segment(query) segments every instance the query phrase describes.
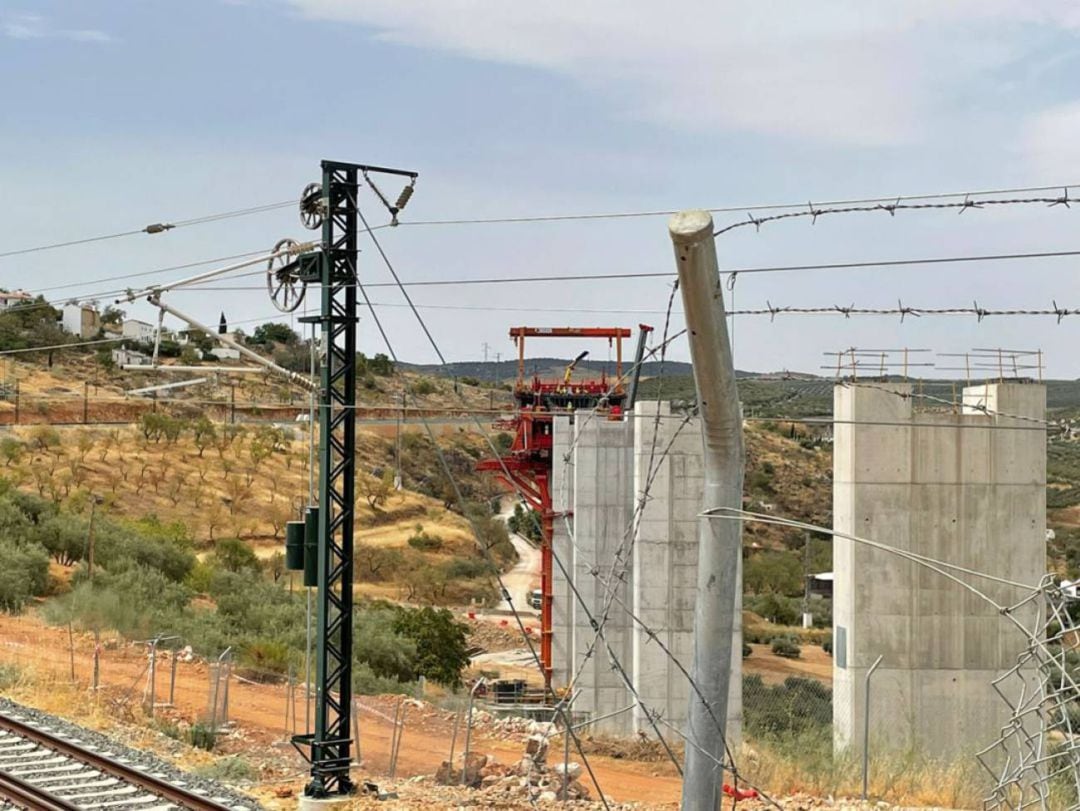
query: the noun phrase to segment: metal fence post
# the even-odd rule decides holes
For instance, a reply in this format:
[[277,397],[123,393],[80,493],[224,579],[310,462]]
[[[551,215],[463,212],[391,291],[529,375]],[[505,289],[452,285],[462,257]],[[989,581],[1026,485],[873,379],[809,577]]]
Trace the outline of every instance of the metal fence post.
[[454,777],[454,768],[453,764],[454,760],[456,746],[456,742],[462,717],[462,711],[459,707],[458,711],[455,715],[455,719],[452,733],[448,764],[449,762],[449,769],[447,777],[449,786],[457,782]]
[[352,720],[354,740],[354,745],[353,750],[355,763],[358,767],[362,765],[362,753],[360,739],[360,726],[359,722],[358,701],[354,696],[351,700],[352,704]]
[[224,679],[225,677],[223,696],[222,723],[223,727],[229,723],[229,689],[232,663],[231,658],[224,662]]
[[883,655],[879,655],[867,672],[864,679],[865,698],[864,715],[862,790],[862,799],[866,801],[868,794],[869,756],[870,712],[870,682],[873,674],[883,660]]
[[175,706],[175,691],[178,662],[178,652],[174,649],[171,664],[169,698],[169,706],[171,707]]
[[157,647],[160,640],[160,635],[150,641],[150,658],[149,681],[148,685],[149,695],[148,708],[150,717],[154,717],[156,697],[156,663]]
[[464,784],[465,780],[468,758],[470,753],[472,722],[474,705],[475,693],[485,682],[484,677],[480,677],[470,692],[467,714],[467,719],[465,735],[462,770],[460,784]]

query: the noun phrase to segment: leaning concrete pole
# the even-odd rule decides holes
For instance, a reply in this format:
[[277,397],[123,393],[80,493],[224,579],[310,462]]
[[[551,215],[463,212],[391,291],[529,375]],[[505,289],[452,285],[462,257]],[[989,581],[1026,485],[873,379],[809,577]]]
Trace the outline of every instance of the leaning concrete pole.
[[[741,508],[744,457],[742,424],[710,213],[692,210],[678,213],[670,219],[669,230],[674,246],[701,419],[705,477],[703,511],[720,507]],[[699,561],[692,675],[702,695],[691,689],[682,799],[682,811],[717,811],[720,807],[725,752],[724,739],[731,671],[738,567],[741,554],[741,521],[701,518],[698,527]]]

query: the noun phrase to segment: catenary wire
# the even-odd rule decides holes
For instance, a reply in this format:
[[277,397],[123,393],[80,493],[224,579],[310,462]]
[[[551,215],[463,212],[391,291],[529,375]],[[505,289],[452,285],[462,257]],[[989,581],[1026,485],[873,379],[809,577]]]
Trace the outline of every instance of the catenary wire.
[[179,228],[270,211],[297,204],[295,200],[285,201],[240,209],[167,223],[156,223],[142,228],[78,239],[45,244],[31,247],[0,252],[0,258],[4,258],[87,244],[141,234],[156,234]]
[[[721,272],[727,274],[752,274],[786,272],[819,271],[964,263],[1080,257],[1080,249],[996,254],[979,254],[903,259],[868,260],[828,263],[722,268]],[[403,287],[417,287],[460,286],[589,281],[602,281],[659,278],[673,278],[676,274],[672,271],[629,271],[597,274],[567,274],[418,280],[401,282]],[[368,289],[397,288],[396,282],[372,282],[364,284]],[[245,290],[262,289],[257,286],[236,286],[222,289]],[[262,274],[259,272],[249,272],[234,278]]]

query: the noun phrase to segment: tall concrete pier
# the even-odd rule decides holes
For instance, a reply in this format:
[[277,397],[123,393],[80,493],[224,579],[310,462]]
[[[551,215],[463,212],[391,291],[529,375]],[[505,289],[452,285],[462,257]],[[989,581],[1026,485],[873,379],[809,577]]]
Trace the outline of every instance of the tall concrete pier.
[[[1021,583],[1036,584],[1045,571],[1046,436],[1039,423],[1014,418],[1045,418],[1045,388],[1037,384],[1003,383],[965,388],[962,414],[916,412],[910,384],[839,385],[834,391],[834,528],[838,531]],[[1025,644],[1020,632],[988,603],[940,574],[880,549],[837,537],[834,543],[834,739],[838,748],[861,743],[864,718],[864,676],[879,654],[883,661],[872,677],[870,716],[872,740],[893,747],[916,747],[923,753],[943,757],[967,757],[996,738],[1008,716],[990,681],[1014,665]],[[960,576],[1004,606],[1018,601],[1019,590],[970,575]]]
[[[598,622],[605,606],[605,588],[593,573],[608,581],[617,548],[629,551],[616,566],[624,575],[618,582],[604,633],[645,705],[681,729],[685,723],[690,689],[688,680],[649,634],[650,630],[689,672],[693,655],[693,623],[696,594],[698,550],[697,529],[704,481],[700,424],[671,414],[669,403],[639,402],[625,423],[580,412],[572,423],[567,417],[556,418],[554,436],[554,510],[568,513],[574,537],[572,544],[563,518],[555,521],[554,548],[576,588]],[[554,678],[557,686],[565,686],[579,668],[575,710],[596,717],[619,713],[599,722],[598,729],[607,734],[652,733],[652,727],[612,664],[602,643],[587,661],[585,655],[595,633],[558,565],[554,576]],[[737,743],[741,728],[741,624],[737,622],[728,708],[728,738]],[[649,493],[636,526],[636,536],[628,540],[635,508],[650,479]],[[624,606],[641,621],[633,621]]]

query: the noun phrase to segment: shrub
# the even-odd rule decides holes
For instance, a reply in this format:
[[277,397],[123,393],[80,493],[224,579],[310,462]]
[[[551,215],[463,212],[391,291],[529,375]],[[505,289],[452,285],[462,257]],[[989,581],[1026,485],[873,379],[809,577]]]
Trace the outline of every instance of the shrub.
[[288,672],[293,658],[289,646],[283,641],[275,639],[258,639],[241,646],[239,662],[244,675],[254,681],[265,682],[277,681]]
[[424,532],[422,525],[416,525],[416,532],[408,538],[407,542],[409,546],[420,551],[436,551],[442,549],[443,545],[443,541],[437,536],[430,535]]
[[413,394],[420,396],[430,395],[438,389],[433,382],[425,378],[418,379],[420,380],[415,381],[411,388]]
[[49,582],[48,574],[49,556],[45,549],[38,544],[30,543],[20,544],[5,539],[0,541],[0,609],[7,611],[21,611],[32,597],[46,594]]
[[466,627],[455,620],[449,610],[426,607],[417,610],[407,609],[398,609],[394,627],[397,632],[415,640],[417,654],[416,663],[417,674],[451,687],[458,687],[462,684],[461,673],[469,662],[467,644]]
[[377,675],[368,663],[361,662],[354,665],[352,679],[354,693],[368,695],[392,694],[401,693],[412,693],[412,683],[406,683],[398,680]]
[[833,652],[833,639],[832,634],[830,634],[822,641],[821,646],[824,651],[831,656]]
[[444,571],[448,579],[474,579],[491,576],[493,573],[491,565],[485,561],[475,558],[455,557],[444,564]]
[[229,756],[196,768],[195,773],[202,777],[228,782],[250,781],[256,774],[256,770],[243,758],[239,756]]
[[801,654],[801,648],[797,640],[789,636],[779,636],[772,639],[771,648],[773,654],[787,658],[799,658]]
[[778,594],[768,593],[745,598],[745,607],[763,618],[780,625],[795,625],[799,619],[800,609],[799,601]]
[[215,729],[207,724],[199,722],[192,724],[188,732],[188,741],[191,746],[208,751],[213,751],[216,745],[217,733]]
[[742,658],[744,659],[749,657],[752,653],[752,649],[749,644],[744,641],[742,644]]
[[830,689],[816,680],[789,676],[781,685],[765,685],[760,675],[744,676],[743,685],[744,722],[749,733],[760,735],[784,736],[828,727],[832,720],[832,699]]
[[258,571],[260,567],[257,555],[249,546],[239,539],[231,538],[217,541],[212,556],[215,562],[227,571],[235,573],[246,571]]

